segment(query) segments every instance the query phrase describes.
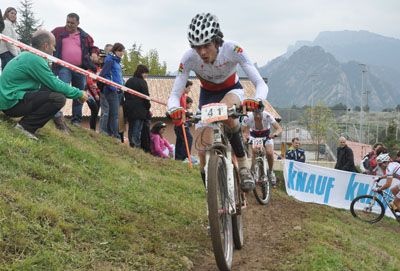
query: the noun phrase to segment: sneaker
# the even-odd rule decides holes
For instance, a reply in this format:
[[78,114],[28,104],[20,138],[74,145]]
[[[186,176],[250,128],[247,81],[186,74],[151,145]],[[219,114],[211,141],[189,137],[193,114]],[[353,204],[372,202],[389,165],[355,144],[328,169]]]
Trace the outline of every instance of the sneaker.
[[254,190],[255,186],[255,184],[252,176],[248,168],[244,167],[243,167],[241,168],[240,168],[239,172],[241,183],[241,188],[243,192],[249,192]]
[[18,123],[17,123],[15,127],[15,129],[19,130],[21,132],[25,135],[30,139],[34,140],[38,140],[38,138],[32,133],[26,130],[23,126]]
[[276,186],[276,177],[274,172],[269,170],[267,172],[268,181],[269,179],[270,181],[272,185],[272,186]]
[[57,129],[64,132],[64,133],[68,134],[72,131],[71,130],[66,124],[63,115],[62,115],[58,117],[54,117],[53,120]]

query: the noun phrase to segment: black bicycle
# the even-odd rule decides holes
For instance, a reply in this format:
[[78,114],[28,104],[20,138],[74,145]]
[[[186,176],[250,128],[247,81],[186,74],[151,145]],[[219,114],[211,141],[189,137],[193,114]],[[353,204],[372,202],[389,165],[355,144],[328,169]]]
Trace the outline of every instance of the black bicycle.
[[[397,221],[400,223],[400,214],[399,210],[395,211],[391,208],[389,202],[393,201],[394,198],[392,194],[391,194],[386,191],[381,191],[379,192],[373,192],[372,194],[362,195],[357,197],[352,201],[350,206],[350,210],[353,216],[365,222],[372,223],[370,224],[376,223],[384,217],[385,213],[386,207],[389,207],[389,209],[393,214]],[[375,182],[372,191],[374,191],[374,188],[381,188],[382,186],[377,182]]]

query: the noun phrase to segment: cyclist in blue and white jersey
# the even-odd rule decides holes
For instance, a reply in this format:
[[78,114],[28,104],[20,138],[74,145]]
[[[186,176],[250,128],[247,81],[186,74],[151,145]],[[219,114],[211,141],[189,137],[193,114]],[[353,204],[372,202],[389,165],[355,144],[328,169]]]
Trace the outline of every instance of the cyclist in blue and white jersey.
[[384,153],[379,155],[376,159],[378,164],[382,164],[386,166],[384,175],[380,177],[377,181],[381,179],[386,179],[386,183],[380,188],[374,190],[379,192],[389,188],[394,196],[394,200],[389,203],[394,211],[400,212],[400,164],[396,161],[392,163],[390,157],[388,153]]
[[[209,13],[202,13],[196,15],[191,21],[188,31],[188,38],[191,48],[183,55],[168,103],[168,114],[174,122],[179,122],[184,114],[184,110],[180,107],[179,100],[182,94],[185,85],[191,71],[193,71],[199,79],[201,83],[201,87],[199,103],[199,108],[206,104],[219,102],[224,103],[229,107],[242,104],[249,111],[263,107],[262,100],[267,99],[268,89],[266,84],[242,47],[235,42],[223,40],[223,35],[220,28],[219,22],[216,16]],[[230,118],[225,123],[228,133],[228,137],[238,161],[241,184],[242,191],[250,191],[254,189],[254,181],[250,173],[249,166],[242,141],[239,120]],[[238,63],[256,87],[256,93],[254,99],[244,99],[244,90],[240,83],[237,73],[237,67]],[[204,153],[199,153],[203,180],[205,177],[204,169],[205,161]]]

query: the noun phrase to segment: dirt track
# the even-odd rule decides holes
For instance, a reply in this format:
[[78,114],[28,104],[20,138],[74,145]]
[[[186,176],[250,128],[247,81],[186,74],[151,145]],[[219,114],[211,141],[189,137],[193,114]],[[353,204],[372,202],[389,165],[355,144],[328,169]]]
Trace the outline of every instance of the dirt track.
[[[243,249],[234,251],[234,260],[232,270],[244,271],[269,270],[280,270],[279,265],[283,262],[287,254],[297,249],[301,248],[302,244],[297,241],[293,241],[289,240],[288,233],[297,230],[301,230],[302,220],[307,219],[307,214],[304,207],[294,201],[283,197],[276,194],[274,189],[271,200],[268,206],[262,206],[257,203],[253,195],[248,196],[249,205],[244,214],[244,237],[245,243]],[[218,270],[215,263],[214,254],[204,256],[200,261],[195,262],[193,270],[198,271],[213,271]]]

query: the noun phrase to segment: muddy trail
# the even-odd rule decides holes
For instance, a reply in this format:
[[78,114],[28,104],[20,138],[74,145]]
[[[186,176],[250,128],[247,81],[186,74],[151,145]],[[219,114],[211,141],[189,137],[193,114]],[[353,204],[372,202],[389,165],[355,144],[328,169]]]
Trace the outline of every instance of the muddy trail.
[[[304,205],[300,204],[284,195],[282,190],[278,191],[274,190],[270,202],[267,206],[262,206],[257,203],[253,195],[248,195],[248,200],[249,204],[244,213],[244,247],[240,250],[235,250],[232,270],[239,271],[268,270],[279,270],[281,265],[287,257],[285,256],[302,248],[303,244],[297,240],[290,240],[289,233],[302,229],[303,220],[308,218],[307,209]],[[195,262],[192,270],[199,271],[213,271],[218,270],[215,261],[214,256],[211,251],[210,254],[203,257]]]

